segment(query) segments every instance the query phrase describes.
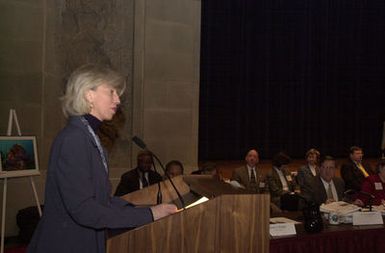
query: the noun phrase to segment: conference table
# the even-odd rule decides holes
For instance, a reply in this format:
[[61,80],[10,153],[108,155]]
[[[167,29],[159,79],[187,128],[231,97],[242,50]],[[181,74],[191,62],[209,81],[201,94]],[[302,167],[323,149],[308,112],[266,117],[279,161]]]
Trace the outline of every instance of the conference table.
[[[330,253],[334,252],[343,253],[385,253],[385,229],[384,225],[353,226],[352,224],[329,225],[327,221],[324,221],[324,227],[323,231],[314,234],[310,234],[305,231],[302,223],[296,225],[297,235],[292,236],[271,238],[270,241],[270,253]],[[287,213],[286,217],[296,220],[300,217],[299,213]]]
[[[320,233],[310,234],[305,231],[303,225],[303,218],[301,212],[285,212],[283,213],[273,214],[270,216],[281,216],[302,222],[296,225],[297,234],[294,236],[270,238],[270,253],[346,253],[385,253],[385,229],[384,225],[353,226],[352,224],[347,224],[331,225],[324,219],[324,229]],[[233,190],[228,190],[224,187],[219,187],[217,183],[211,182],[209,178],[199,178],[199,180],[186,178],[185,179],[194,190],[201,195],[206,196],[217,196],[228,193],[232,193]]]

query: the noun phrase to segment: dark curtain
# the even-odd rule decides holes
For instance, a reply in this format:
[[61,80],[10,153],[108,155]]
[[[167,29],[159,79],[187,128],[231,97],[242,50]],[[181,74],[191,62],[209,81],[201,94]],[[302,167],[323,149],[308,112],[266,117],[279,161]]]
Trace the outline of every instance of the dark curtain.
[[338,157],[347,156],[349,147],[355,145],[363,147],[366,156],[376,157],[380,155],[383,122],[385,118],[385,1],[381,0],[280,0],[204,0],[202,6],[201,57],[199,151],[199,160],[234,160],[243,159],[247,150],[251,147],[257,147],[262,158],[270,158],[276,152],[283,150],[295,158],[303,158],[307,149],[314,147],[322,152]]

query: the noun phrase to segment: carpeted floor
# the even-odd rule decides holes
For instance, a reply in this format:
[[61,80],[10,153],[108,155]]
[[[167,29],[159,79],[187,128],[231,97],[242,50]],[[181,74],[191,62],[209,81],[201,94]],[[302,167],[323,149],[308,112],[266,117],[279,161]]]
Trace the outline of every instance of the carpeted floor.
[[27,245],[23,242],[20,240],[18,236],[13,236],[9,237],[6,237],[4,241],[4,253],[25,253],[26,251]]
[[26,253],[27,247],[26,245],[20,245],[16,246],[12,246],[8,248],[5,248],[4,253]]

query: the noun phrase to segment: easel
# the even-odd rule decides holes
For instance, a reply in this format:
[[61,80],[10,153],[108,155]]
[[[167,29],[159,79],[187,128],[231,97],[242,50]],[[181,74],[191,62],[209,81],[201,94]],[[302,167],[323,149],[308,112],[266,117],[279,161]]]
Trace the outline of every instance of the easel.
[[[5,227],[6,205],[7,189],[7,185],[8,177],[4,175],[3,180],[4,178],[3,191],[3,203],[2,207],[1,234],[1,246],[0,253],[4,253],[4,249]],[[13,122],[15,122],[16,127],[18,135],[21,136],[21,132],[20,128],[15,109],[10,109],[9,116],[8,127],[7,132],[7,136],[11,136],[12,134],[12,130]],[[33,178],[33,176],[28,176],[30,177],[30,181],[33,191],[37,206],[40,217],[42,216],[42,212],[41,209],[40,204],[36,190],[35,184]],[[13,176],[8,176],[11,177]]]

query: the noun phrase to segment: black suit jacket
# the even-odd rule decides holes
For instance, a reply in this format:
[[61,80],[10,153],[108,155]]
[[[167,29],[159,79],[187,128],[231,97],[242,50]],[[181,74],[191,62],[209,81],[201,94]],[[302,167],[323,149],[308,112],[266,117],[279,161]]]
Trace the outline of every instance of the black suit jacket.
[[[327,194],[324,186],[320,176],[317,176],[312,180],[307,183],[301,190],[301,195],[308,201],[313,202],[319,205],[324,204],[327,199]],[[345,187],[342,179],[335,176],[332,180],[335,186],[339,202],[343,200]]]
[[111,186],[95,140],[79,116],[70,117],[68,124],[57,136],[52,145],[46,180],[44,211],[27,250],[30,253],[52,252],[59,253],[77,252],[88,253],[105,253],[106,235],[106,228],[113,229],[137,227],[152,222],[152,213],[150,208],[136,208],[120,198],[111,196]]
[[[275,204],[275,205],[279,207],[281,206],[281,202],[280,200],[281,196],[287,193],[289,193],[285,191],[284,192],[283,188],[279,175],[276,170],[273,167],[269,172],[267,176],[267,178],[268,186],[271,198],[271,202]],[[286,181],[290,192],[292,192],[295,190],[296,186],[295,180],[288,181],[287,179],[289,175],[291,179],[291,174],[289,170],[286,168],[281,170]]]
[[316,170],[316,176],[313,175],[309,166],[310,165],[304,165],[306,166],[302,166],[298,171],[296,178],[297,182],[300,186],[302,188],[308,182],[312,180],[319,175],[319,169],[317,165]]
[[[253,190],[250,184],[249,172],[247,167],[245,164],[245,166],[238,168],[236,168],[233,172],[231,180],[233,180],[237,181],[247,189],[247,190],[258,193],[264,193],[268,192],[268,188],[267,186],[265,177],[262,174],[260,170],[256,168],[255,170],[256,174],[256,184],[257,188]],[[263,187],[260,186],[264,185],[263,186]]]
[[[115,192],[115,196],[122,196],[126,194],[140,189],[139,178],[140,178],[139,169],[140,168],[136,168],[134,169],[129,171],[123,174]],[[162,179],[161,175],[154,171],[150,170],[148,173],[149,186],[150,185],[160,182]]]
[[[344,163],[341,167],[341,176],[345,183],[346,190],[351,189],[356,191],[360,191],[361,189],[362,182],[364,181],[365,177],[361,171],[351,159],[348,160],[348,161]],[[369,175],[374,174],[375,174],[370,165],[366,164],[367,163],[362,163],[363,166]]]

